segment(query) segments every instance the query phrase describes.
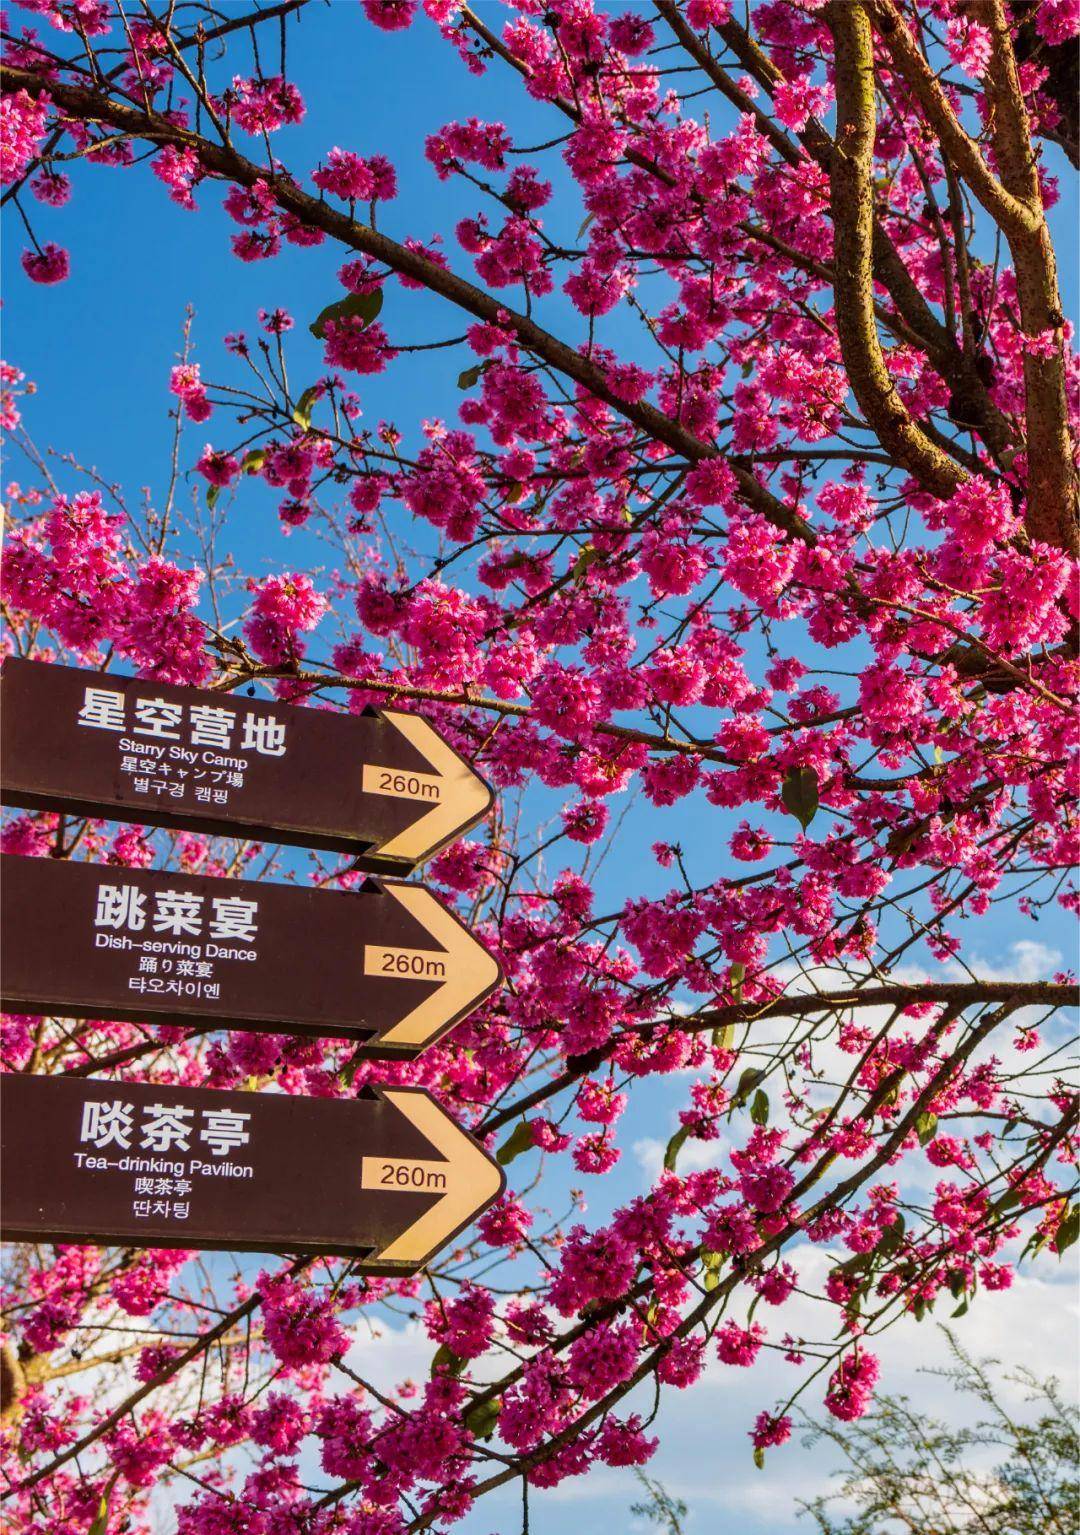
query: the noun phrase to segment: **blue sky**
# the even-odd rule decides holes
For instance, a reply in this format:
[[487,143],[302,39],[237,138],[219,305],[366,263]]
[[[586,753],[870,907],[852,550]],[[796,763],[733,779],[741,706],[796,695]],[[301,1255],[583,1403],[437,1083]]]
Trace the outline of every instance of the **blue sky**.
[[[288,357],[295,392],[326,370],[306,324],[342,292],[334,274],[343,257],[331,244],[310,252],[287,247],[275,261],[243,266],[231,256],[228,240],[235,227],[220,211],[220,190],[209,183],[198,191],[198,215],[176,208],[145,166],[130,173],[77,167],[73,200],[66,210],[32,209],[38,239],[56,239],[72,251],[72,277],[55,289],[32,285],[17,267],[23,232],[12,221],[5,246],[4,354],[38,384],[39,395],[24,412],[33,437],[124,485],[133,504],[144,485],[160,501],[168,478],[172,433],[166,382],[179,348],[186,305],[194,306],[195,356],[207,377],[235,383],[239,367],[220,344],[226,331],[257,332],[257,310],[283,305],[297,317]],[[304,15],[289,36],[290,73],[308,98],[308,119],[278,136],[279,152],[300,172],[308,173],[331,146],[388,154],[397,167],[401,195],[382,219],[387,232],[426,239],[443,231],[452,266],[468,270],[450,237],[456,219],[480,206],[474,189],[438,181],[422,154],[425,136],[453,118],[506,119],[519,143],[539,143],[562,131],[563,122],[525,96],[516,77],[499,66],[475,80],[425,22],[403,35],[389,36],[365,25],[355,5],[338,0]],[[764,1477],[751,1468],[746,1430],[759,1408],[772,1405],[782,1365],[745,1372],[713,1370],[698,1389],[669,1399],[659,1421],[671,1434],[652,1469],[693,1506],[690,1531],[788,1531],[792,1501],[821,1474],[821,1461],[793,1446],[771,1458]],[[722,872],[726,819],[694,800],[662,813],[638,800],[600,874],[597,899],[616,905],[629,893],[657,892],[669,886],[649,852],[652,841],[681,839],[694,849],[693,873],[702,880]],[[412,439],[422,417],[453,419],[461,399],[456,375],[473,360],[465,347],[404,357],[377,379],[358,381],[367,421],[391,419]],[[1069,1287],[1054,1268],[1010,1296],[979,1301],[965,1325],[974,1343],[1055,1363],[1054,1337],[1071,1324]],[[677,1078],[637,1091],[622,1128],[624,1163],[615,1177],[590,1184],[590,1218],[641,1187],[671,1129],[687,1085]],[[226,538],[241,568],[255,573],[320,563],[325,555],[306,532],[282,539],[270,491],[246,481],[231,509]],[[534,1500],[533,1535],[555,1535],[570,1520],[580,1535],[627,1527],[635,1488],[628,1475],[612,1472]],[[1071,927],[1055,916],[1022,928],[996,911],[971,933],[968,954],[1008,974],[1072,950]],[[396,344],[458,335],[465,327],[449,306],[389,283],[382,320]],[[1074,179],[1054,152],[1069,195],[1056,211],[1068,311],[1077,310]],[[358,1361],[388,1373],[415,1354],[417,1371],[425,1367],[422,1340],[394,1331],[380,1344],[359,1345]],[[478,1510],[466,1527],[470,1535],[514,1535],[520,1516],[517,1494]],[[911,1361],[925,1362],[937,1346],[928,1323],[912,1344],[891,1344],[900,1378],[912,1388]],[[189,470],[208,437],[223,446],[229,439],[221,416],[207,426],[187,428],[180,463]],[[581,204],[566,197],[551,214],[549,229],[572,240],[582,218]],[[639,347],[631,322],[616,311],[602,338],[626,353]],[[547,305],[548,320],[571,339],[578,334],[564,301]],[[557,806],[561,796],[534,795],[525,804],[536,825]],[[235,38],[229,64],[238,73],[250,72],[244,43]],[[537,160],[565,191],[557,156]],[[1017,953],[1016,940],[1043,944],[1043,954]],[[714,132],[721,131],[724,106],[710,102]],[[560,1178],[548,1198],[559,1209],[567,1179]],[[4,479],[23,478],[23,467],[13,458]],[[503,8],[481,4],[492,24]]]

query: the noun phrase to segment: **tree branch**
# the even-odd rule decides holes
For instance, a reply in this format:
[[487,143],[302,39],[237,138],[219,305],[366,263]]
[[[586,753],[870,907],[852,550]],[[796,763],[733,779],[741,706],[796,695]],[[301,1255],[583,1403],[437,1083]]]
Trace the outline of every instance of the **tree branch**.
[[[216,144],[150,110],[141,109],[90,86],[50,79],[33,71],[5,64],[0,72],[6,90],[25,90],[34,97],[47,92],[63,111],[80,120],[100,122],[152,144],[172,144],[194,150],[204,171],[249,188],[262,181],[270,190],[279,209],[414,280],[479,319],[512,332],[523,347],[609,405],[618,414],[693,463],[724,455],[649,403],[623,400],[608,383],[601,367],[542,328],[535,321],[423,255],[302,191],[282,173],[273,173],[253,163],[228,144]],[[728,459],[743,499],[777,526],[808,543],[817,541],[805,520],[771,493],[748,469]]]
[[1057,277],[1055,253],[1045,215],[1036,159],[1009,23],[1001,0],[984,0],[993,46],[986,81],[995,156],[1006,190],[1036,213],[1036,228],[1007,232],[1014,265],[1022,330],[1031,339],[1053,340],[1049,356],[1026,347],[1023,360],[1027,438],[1028,492],[1027,529],[1032,537],[1077,552],[1077,483],[1068,414],[1064,351],[1064,321]]
[[[999,181],[953,111],[944,90],[892,0],[865,0],[865,13],[870,16],[896,70],[916,98],[939,137],[943,151],[1006,236],[1014,264],[1023,333],[1033,342],[1052,343],[1048,356],[1026,347],[1024,356],[1028,481],[1027,531],[1033,537],[1074,553],[1079,550],[1077,485],[1065,390],[1063,318],[1053,246],[1046,220],[1028,119],[1009,24],[1002,0],[980,0],[971,9],[991,33],[992,51],[986,79],[994,153],[1002,175]],[[849,8],[837,4],[836,15]]]
[[835,314],[842,355],[856,400],[884,446],[929,492],[946,499],[968,478],[947,454],[933,443],[917,424],[900,397],[882,351],[873,308],[873,228],[874,222],[873,161],[876,121],[872,34],[864,6],[856,0],[832,0],[823,13],[834,38],[837,105],[837,139],[830,172],[831,208],[835,231]]
[[[255,1290],[243,1303],[231,1311],[209,1330],[201,1335],[186,1349],[166,1364],[156,1376],[131,1393],[110,1413],[77,1441],[55,1457],[47,1464],[0,1494],[0,1503],[19,1493],[25,1493],[40,1483],[69,1461],[75,1458],[109,1432],[127,1416],[149,1395],[163,1385],[195,1358],[232,1329],[236,1323],[254,1311],[262,1298]],[[291,1276],[300,1272],[314,1260],[308,1257],[295,1259],[286,1272]]]
[[[874,273],[889,295],[901,320],[950,387],[953,397],[949,411],[962,426],[976,426],[995,463],[1003,469],[1010,466],[1020,445],[1010,422],[992,401],[973,354],[959,347],[945,325],[939,320],[924,297],[875,208],[872,238]],[[771,95],[786,78],[742,26],[732,18],[718,29],[725,44],[759,85]],[[796,137],[809,156],[827,172],[831,172],[835,145],[824,128],[813,118]]]

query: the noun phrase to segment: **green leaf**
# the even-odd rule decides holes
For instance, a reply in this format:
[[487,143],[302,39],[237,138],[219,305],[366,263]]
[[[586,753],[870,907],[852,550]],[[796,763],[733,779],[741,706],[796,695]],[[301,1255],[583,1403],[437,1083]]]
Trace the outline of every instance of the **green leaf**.
[[583,221],[577,233],[577,239],[580,240],[596,217],[595,213],[589,212]]
[[702,1278],[702,1286],[708,1293],[714,1290],[719,1286],[721,1273],[725,1260],[725,1255],[719,1252],[705,1250],[702,1255],[704,1270]]
[[487,366],[486,361],[462,371],[458,376],[457,385],[459,389],[464,390],[475,386],[485,371]]
[[728,1024],[712,1031],[711,1042],[714,1047],[729,1051],[733,1048],[735,1037],[735,1024]]
[[781,799],[786,810],[798,820],[804,831],[809,827],[819,807],[819,787],[817,775],[814,769],[809,767],[792,767],[786,775],[781,790]]
[[215,506],[220,496],[223,487],[219,485],[211,485],[207,491],[206,496],[206,503],[208,508],[212,510]]
[[496,1152],[496,1160],[501,1166],[506,1166],[518,1156],[534,1147],[534,1142],[531,1127],[528,1121],[522,1120],[515,1128],[509,1137]]
[[113,1472],[102,1494],[97,1511],[86,1535],[107,1535],[111,1495],[116,1483],[119,1473]]
[[897,1250],[901,1243],[905,1230],[905,1223],[904,1218],[901,1214],[886,1230],[884,1235],[873,1252],[878,1255],[888,1256]]
[[98,1510],[88,1530],[88,1535],[106,1535],[109,1515],[109,1498],[107,1493],[102,1495]]
[[266,449],[256,448],[249,451],[244,457],[241,464],[242,472],[253,475],[259,472],[264,465],[267,455]]
[[950,1319],[955,1319],[960,1318],[967,1314],[969,1307],[969,1301],[966,1296],[959,1306],[950,1315]]
[[738,962],[733,964],[730,969],[730,982],[733,998],[736,1003],[741,1005],[743,998],[743,987],[746,971],[745,963]]
[[328,321],[338,322],[355,316],[363,320],[365,326],[373,322],[383,307],[383,291],[381,287],[367,293],[351,294],[327,306],[309,327],[311,334],[320,340],[325,339],[325,327]]
[[758,1089],[753,1098],[750,1109],[751,1120],[755,1125],[764,1126],[768,1121],[770,1109],[769,1098],[763,1089]]
[[439,1373],[448,1374],[456,1377],[461,1374],[465,1366],[466,1361],[443,1343],[437,1351],[432,1360],[431,1369],[431,1375],[434,1379]]
[[306,432],[310,427],[312,410],[321,393],[320,386],[314,385],[305,390],[297,402],[292,414],[292,420]]
[[1080,1206],[1073,1206],[1066,1215],[1058,1227],[1054,1239],[1059,1258],[1075,1243],[1080,1235]]
[[1036,1258],[1050,1239],[1049,1233],[1043,1229],[1032,1234],[1021,1253],[1018,1262],[1022,1262],[1027,1257]]
[[588,568],[600,558],[600,552],[591,543],[587,543],[581,550],[575,560],[571,570],[571,576],[575,582],[579,582],[583,579]]
[[732,1108],[741,1107],[747,1100],[751,1092],[763,1078],[764,1073],[758,1068],[748,1067],[741,1074],[732,1103]]
[[492,1438],[501,1411],[502,1399],[496,1396],[486,1401],[478,1403],[464,1415],[464,1425],[476,1440],[482,1441]]
[[670,1171],[675,1169],[679,1152],[684,1144],[689,1134],[689,1127],[683,1124],[671,1138],[666,1149],[663,1162],[664,1169]]
[[753,1462],[756,1468],[760,1470],[764,1470],[765,1460],[765,1451],[763,1447],[758,1446],[753,1449]]
[[938,1123],[936,1114],[929,1112],[921,1112],[914,1123],[920,1146],[924,1147],[935,1138]]

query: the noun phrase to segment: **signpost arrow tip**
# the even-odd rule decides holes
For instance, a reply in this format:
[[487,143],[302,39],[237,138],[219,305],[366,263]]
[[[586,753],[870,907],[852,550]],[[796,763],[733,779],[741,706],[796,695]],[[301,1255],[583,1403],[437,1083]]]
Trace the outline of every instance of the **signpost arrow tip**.
[[[380,859],[399,859],[416,865],[477,823],[493,804],[493,792],[465,760],[421,716],[393,710],[383,710],[379,713],[430,763],[431,774],[396,774],[365,763],[363,770],[363,787],[366,792],[432,801],[432,808],[409,826],[373,850]],[[403,780],[404,792],[397,782]]]
[[[415,1270],[423,1264],[502,1193],[507,1183],[503,1169],[423,1091],[382,1088],[381,1093],[431,1144],[443,1161],[421,1163],[399,1159],[404,1176],[398,1184],[422,1192],[440,1191],[441,1197],[386,1247],[373,1256],[372,1262]],[[386,1189],[388,1158],[364,1156],[360,1178],[364,1188]]]
[[422,886],[386,881],[380,888],[421,924],[443,952],[388,949],[383,945],[365,945],[364,970],[366,975],[387,975],[387,955],[400,956],[401,968],[396,972],[401,979],[438,979],[442,983],[401,1019],[372,1042],[371,1053],[395,1056],[402,1052],[413,1053],[431,1043],[502,983],[502,967],[450,910]]

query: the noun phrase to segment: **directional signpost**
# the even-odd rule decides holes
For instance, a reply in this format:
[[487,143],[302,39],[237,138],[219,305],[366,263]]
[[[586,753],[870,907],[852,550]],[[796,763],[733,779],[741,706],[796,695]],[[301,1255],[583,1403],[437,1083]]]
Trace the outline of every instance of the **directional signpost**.
[[396,1274],[415,1272],[497,1198],[506,1184],[502,1168],[421,1089],[387,1088],[349,1102],[264,1093],[234,1093],[67,1077],[7,1074],[0,1078],[2,1121],[2,1235],[8,1239],[113,1243],[158,1248],[201,1248],[356,1256],[368,1272]]
[[[501,1194],[503,1171],[423,1090],[387,1087],[347,1100],[312,1099],[276,1093],[231,1093],[70,1077],[2,1075],[2,1234],[8,1238],[357,1256],[370,1272],[413,1273]],[[4,947],[0,1005],[13,1011],[349,1038],[365,1056],[412,1058],[480,1005],[501,983],[501,967],[446,906],[423,886],[378,877],[349,892],[40,858],[4,856],[0,858],[0,914]],[[422,717],[390,710],[349,715],[13,659],[0,672],[0,800],[8,805],[340,850],[374,873],[406,873],[472,826],[492,804],[489,787]]]
[[0,800],[9,805],[263,839],[354,854],[359,866],[373,872],[406,873],[469,829],[491,808],[492,791],[422,716],[390,710],[354,715],[9,658],[0,673]]
[[244,1029],[358,1039],[366,1054],[389,1057],[414,1056],[478,1006],[501,982],[500,966],[447,908],[423,886],[372,879],[356,892],[329,892],[284,885],[4,855],[0,860],[4,962],[0,983],[3,1007],[11,1011],[177,1023],[201,1022]]

